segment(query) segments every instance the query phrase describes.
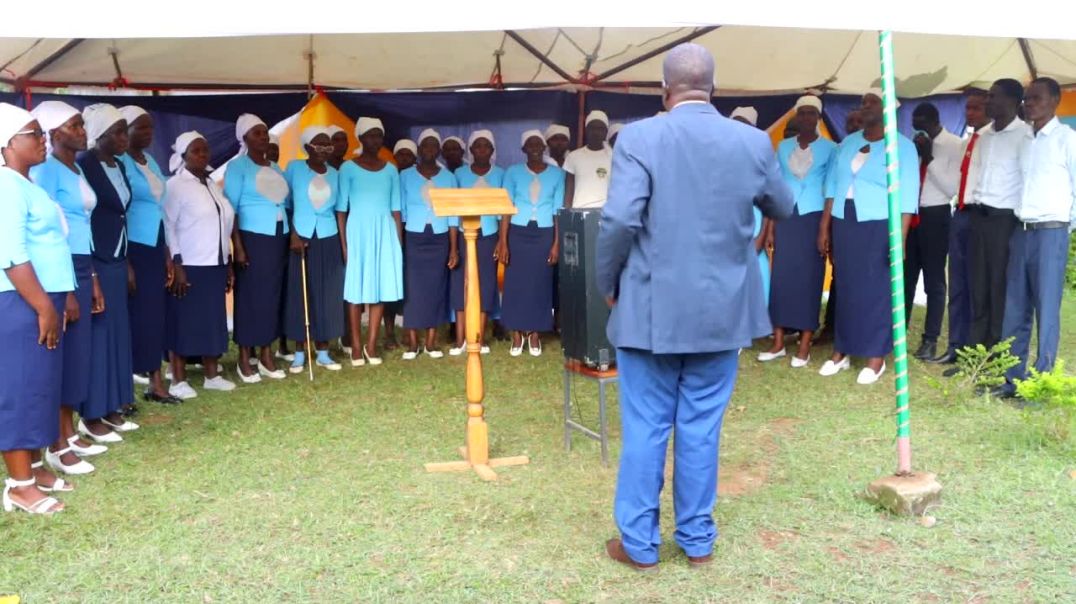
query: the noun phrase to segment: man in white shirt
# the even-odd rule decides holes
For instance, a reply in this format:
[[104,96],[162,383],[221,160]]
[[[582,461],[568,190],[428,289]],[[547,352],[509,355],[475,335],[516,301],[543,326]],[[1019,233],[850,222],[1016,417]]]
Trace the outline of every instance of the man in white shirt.
[[592,111],[587,117],[585,123],[585,146],[569,153],[562,168],[567,172],[565,187],[565,207],[577,209],[599,209],[605,204],[612,162],[612,150],[606,143],[608,131],[608,118],[603,111]]
[[968,345],[983,344],[989,348],[1000,341],[1006,301],[1006,274],[1009,257],[1009,241],[1017,222],[1014,212],[1019,205],[1023,189],[1022,165],[1029,141],[1030,127],[1016,116],[1023,99],[1023,86],[1014,79],[1002,79],[995,82],[988,91],[987,110],[994,123],[985,130],[978,144],[980,151],[973,159],[972,167],[979,175],[972,201],[969,237],[973,316]]
[[1007,382],[996,393],[1003,396],[1015,395],[1014,379],[1025,379],[1033,319],[1037,324],[1038,345],[1035,369],[1040,372],[1050,371],[1054,365],[1059,344],[1061,299],[1065,286],[1065,271],[1068,258],[1070,231],[1076,199],[1076,132],[1058,120],[1056,112],[1061,96],[1060,84],[1051,78],[1036,78],[1028,88],[1024,103],[1025,111],[1033,129],[1028,135],[1030,141],[1022,166],[1023,177],[1022,194],[1016,213],[1019,223],[1012,236],[1007,277],[1007,290],[1002,338],[1014,338],[1012,352],[1021,362],[1007,373]]
[[551,124],[546,130],[544,134],[547,145],[547,155],[545,159],[547,164],[559,167],[563,167],[569,149],[571,144],[570,129],[566,126],[559,124]]
[[[918,133],[914,141],[920,156],[921,189],[918,221],[914,221],[907,239],[904,269],[905,287],[905,300],[910,302],[914,297],[916,286],[922,272],[927,300],[927,310],[922,343],[913,356],[922,360],[935,358],[946,302],[946,287],[945,272],[951,216],[951,201],[957,193],[960,177],[959,171],[963,144],[960,138],[949,132],[941,125],[938,109],[932,103],[926,102],[917,106],[913,112],[913,126]],[[910,322],[913,305],[906,303],[906,320]]]
[[[959,168],[960,177],[956,201],[956,208],[951,220],[948,254],[948,348],[942,355],[929,361],[938,364],[954,365],[958,359],[956,351],[968,344],[972,314],[969,258],[968,253],[968,233],[970,217],[969,206],[979,175],[972,169],[973,159],[979,152],[978,144],[981,134],[990,122],[986,109],[986,90],[973,89],[967,92],[965,107],[965,124],[973,129],[972,135],[962,144],[961,161]],[[947,378],[958,372],[952,369],[946,371]]]

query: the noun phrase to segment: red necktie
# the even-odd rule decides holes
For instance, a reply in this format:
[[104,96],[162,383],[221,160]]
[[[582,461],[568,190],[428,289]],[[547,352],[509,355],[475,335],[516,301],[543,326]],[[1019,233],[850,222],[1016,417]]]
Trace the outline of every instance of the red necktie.
[[958,197],[958,210],[964,209],[965,203],[965,194],[971,160],[973,151],[980,134],[976,131],[972,136],[966,149],[960,169],[961,176],[960,181]]

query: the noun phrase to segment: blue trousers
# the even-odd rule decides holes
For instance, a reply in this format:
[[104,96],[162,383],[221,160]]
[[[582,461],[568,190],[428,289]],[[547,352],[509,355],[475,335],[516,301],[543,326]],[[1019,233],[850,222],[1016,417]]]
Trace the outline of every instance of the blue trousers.
[[1056,360],[1060,334],[1060,312],[1070,236],[1067,228],[1060,228],[1025,231],[1018,225],[1010,238],[1005,311],[1002,332],[1003,340],[1013,336],[1012,354],[1020,358],[1020,363],[1008,371],[1009,381],[1026,378],[1032,322],[1037,324],[1038,349],[1034,368],[1042,373],[1052,369]]
[[949,321],[948,348],[959,349],[970,343],[970,329],[972,317],[971,290],[968,250],[969,215],[968,210],[954,212],[950,225],[948,273],[949,277],[949,299],[948,303]]
[[620,348],[617,352],[621,399],[622,449],[614,507],[614,517],[621,534],[625,551],[636,562],[647,564],[658,562],[658,547],[661,543],[659,497],[663,486],[668,440],[674,426],[674,501],[676,524],[675,539],[688,556],[701,557],[711,553],[718,532],[712,516],[717,494],[719,437],[724,414],[736,380],[738,364],[737,351],[701,354],[655,355],[648,351]]

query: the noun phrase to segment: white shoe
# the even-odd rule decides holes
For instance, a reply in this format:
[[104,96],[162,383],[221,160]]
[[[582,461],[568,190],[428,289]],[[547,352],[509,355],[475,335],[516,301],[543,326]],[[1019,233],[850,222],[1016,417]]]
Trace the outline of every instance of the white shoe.
[[45,454],[45,460],[51,467],[57,471],[67,475],[84,475],[89,474],[95,471],[95,467],[90,463],[80,459],[78,463],[70,465],[63,464],[61,457],[66,454],[73,451],[70,447],[54,454],[51,450],[46,449]]
[[491,350],[489,346],[483,345],[480,350],[480,354],[485,355],[491,354]]
[[99,455],[107,452],[108,447],[103,445],[92,444],[88,447],[83,447],[77,444],[79,440],[79,435],[72,435],[67,441],[72,451],[81,457],[87,457]]
[[879,371],[876,373],[868,367],[865,367],[860,373],[857,379],[857,383],[861,385],[870,385],[876,383],[886,371],[886,365],[883,361],[883,364]]
[[530,356],[535,357],[540,357],[542,354],[542,344],[540,338],[537,348],[531,346],[530,342],[530,338],[528,336],[527,341],[527,345]]
[[279,369],[275,370],[270,370],[258,361],[257,368],[260,376],[278,380],[285,379],[287,375],[285,371]]
[[341,345],[341,348],[344,353],[350,357],[351,356],[353,351],[352,347],[346,346]]
[[146,386],[150,384],[150,378],[146,377],[139,374],[133,374],[133,380],[134,384],[139,385]]
[[357,358],[359,359],[350,358],[351,353],[348,353],[350,359],[350,363],[352,367],[360,367],[365,366],[366,362],[364,358]]
[[141,426],[131,421],[125,419],[122,424],[114,424],[106,419],[102,419],[101,422],[108,426],[117,432],[130,432],[138,430]]
[[523,352],[523,343],[521,343],[519,347],[512,346],[510,349],[510,357],[518,357],[522,356]]
[[52,497],[46,497],[41,499],[35,503],[28,506],[24,506],[14,501],[10,496],[10,490],[17,488],[36,486],[36,479],[33,477],[25,481],[20,481],[10,478],[5,479],[5,486],[2,496],[2,505],[5,512],[12,512],[16,508],[31,514],[51,516],[50,515],[63,511],[54,509],[59,505],[59,501]]
[[198,395],[196,391],[190,386],[188,382],[185,381],[173,384],[169,388],[169,395],[173,396],[182,400],[189,400],[197,397]]
[[316,359],[315,362],[316,366],[330,371],[340,371],[343,367],[338,363],[337,363],[330,358],[330,363],[323,363],[320,359]]
[[462,345],[464,346],[450,348],[449,352],[449,356],[456,357],[460,356],[466,352],[466,345]]
[[424,354],[432,359],[440,359],[444,357],[444,353],[439,350],[432,350],[424,349]]
[[383,361],[382,357],[373,357],[368,354],[365,345],[362,349],[362,356],[365,361],[371,366],[378,366],[382,365]]
[[850,361],[850,357],[846,356],[839,362],[835,363],[831,360],[827,360],[820,370],[818,374],[824,377],[829,377],[835,375],[840,372],[848,370],[851,368]]
[[275,354],[275,358],[289,362],[294,361],[295,355],[291,353],[283,354],[278,350]]
[[810,355],[808,355],[807,359],[800,359],[794,356],[791,360],[790,365],[793,368],[804,368],[809,364],[810,360]]
[[775,353],[767,351],[762,352],[757,356],[757,360],[764,363],[779,359],[785,357],[787,353],[786,349],[782,348],[779,352]]
[[96,443],[118,443],[123,441],[123,438],[115,432],[110,432],[104,435],[99,436],[92,433],[85,424],[83,420],[80,419],[78,426],[78,430],[86,437]]
[[402,360],[407,361],[411,361],[415,360],[418,356],[418,352],[407,351],[402,354]]
[[208,390],[224,392],[230,392],[236,389],[236,384],[226,379],[222,375],[218,375],[213,378],[206,378],[204,382],[204,389]]
[[261,382],[261,376],[257,372],[252,375],[248,376],[244,375],[241,370],[241,366],[237,365],[236,370],[239,377],[242,382],[246,384],[256,384]]
[[[46,493],[69,493],[74,491],[74,486],[69,484],[62,478],[56,477],[51,487],[46,487],[39,483],[36,486],[39,491]],[[46,462],[42,460],[31,464],[31,470],[43,469]],[[90,464],[86,463],[87,466],[94,467]]]

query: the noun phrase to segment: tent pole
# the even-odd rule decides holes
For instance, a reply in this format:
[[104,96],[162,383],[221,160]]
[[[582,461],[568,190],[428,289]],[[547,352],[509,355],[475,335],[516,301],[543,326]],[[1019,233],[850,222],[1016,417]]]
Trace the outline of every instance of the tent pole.
[[307,90],[308,100],[314,96],[314,59],[315,57],[313,45],[313,35],[309,36],[308,48],[305,54],[305,58],[307,59],[308,75],[307,82]]
[[891,294],[892,323],[896,384],[898,476],[911,475],[910,406],[906,324],[905,319],[903,237],[903,217],[901,212],[897,120],[892,31],[880,31],[879,38],[883,99],[885,154],[888,191],[888,230]]
[[1029,41],[1025,38],[1018,38],[1018,42],[1024,59],[1032,79],[1039,77],[1037,66],[1032,53]]
[[657,56],[662,55],[679,45],[695,40],[695,39],[720,28],[720,24],[715,26],[708,26],[699,28],[690,33],[660,47],[656,48],[625,63],[599,74],[593,78],[594,82],[602,81],[614,75]]
[[526,40],[518,33],[513,30],[505,30],[505,34],[516,42],[545,65],[566,81],[570,83],[578,83],[577,79],[569,74],[563,69],[557,65],[548,57],[536,48]]
[[585,139],[585,124],[586,100],[587,90],[581,90],[577,93],[578,99],[577,142],[577,148],[581,148],[586,144]]

